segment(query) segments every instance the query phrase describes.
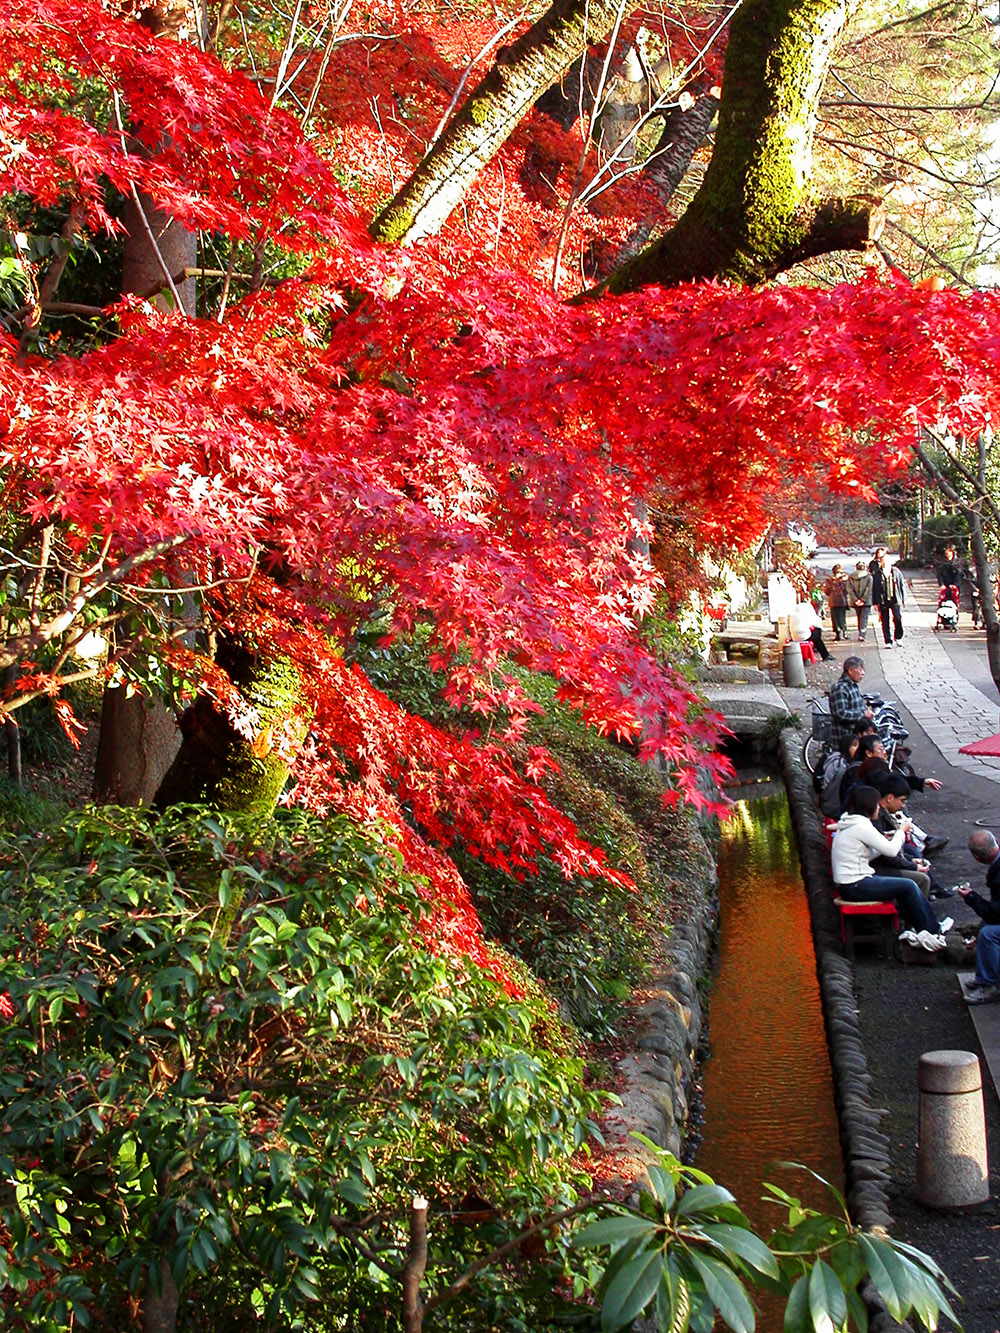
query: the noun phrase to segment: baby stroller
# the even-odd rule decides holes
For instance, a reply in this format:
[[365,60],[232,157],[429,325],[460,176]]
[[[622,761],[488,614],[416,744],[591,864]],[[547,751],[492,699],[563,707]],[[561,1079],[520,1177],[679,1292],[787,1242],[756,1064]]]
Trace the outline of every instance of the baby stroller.
[[944,585],[939,590],[937,612],[937,618],[933,628],[935,632],[943,629],[956,633],[958,628],[960,591],[956,585]]

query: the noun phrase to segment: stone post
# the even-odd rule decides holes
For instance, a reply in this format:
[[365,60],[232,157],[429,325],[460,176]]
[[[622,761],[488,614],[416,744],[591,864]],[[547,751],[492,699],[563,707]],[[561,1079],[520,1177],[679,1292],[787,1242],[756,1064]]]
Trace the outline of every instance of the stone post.
[[784,644],[782,658],[784,686],[805,688],[807,684],[801,647],[797,641],[791,640]]
[[984,1202],[990,1197],[981,1074],[977,1056],[971,1052],[940,1050],[923,1053],[920,1058],[918,1075],[919,1121],[916,1163],[916,1190],[919,1201],[926,1206],[943,1209],[961,1208]]

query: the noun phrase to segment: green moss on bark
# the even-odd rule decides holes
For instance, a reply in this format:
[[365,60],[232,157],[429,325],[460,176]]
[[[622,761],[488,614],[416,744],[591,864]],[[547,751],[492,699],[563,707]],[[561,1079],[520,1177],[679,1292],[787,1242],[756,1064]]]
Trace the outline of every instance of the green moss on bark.
[[290,728],[302,736],[306,725],[298,673],[289,659],[257,656],[245,646],[228,642],[220,649],[219,659],[256,711],[260,722],[252,741],[239,732],[209,698],[201,695],[182,721],[183,741],[179,754],[160,787],[155,804],[160,808],[183,802],[201,802],[264,820],[272,814],[290,772],[274,742],[278,736],[286,736]]
[[[748,0],[732,22],[714,152],[699,191],[675,228],[610,278],[600,290],[629,291],[653,282],[668,284],[711,277],[749,285],[764,281],[810,250],[817,208],[810,192],[811,152],[818,102],[832,53],[856,0]],[[854,225],[844,233],[844,248],[856,248],[863,230]],[[832,227],[823,237],[827,250],[838,249],[838,238]]]

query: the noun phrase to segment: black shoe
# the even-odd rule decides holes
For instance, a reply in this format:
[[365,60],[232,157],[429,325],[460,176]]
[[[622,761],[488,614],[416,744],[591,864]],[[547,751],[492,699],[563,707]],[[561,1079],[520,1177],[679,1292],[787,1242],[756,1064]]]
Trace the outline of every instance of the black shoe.
[[933,900],[939,900],[948,899],[954,896],[957,891],[955,887],[935,886],[930,891],[930,898]]
[[939,835],[931,835],[926,838],[923,849],[925,853],[930,853],[942,850],[951,840],[947,837]]

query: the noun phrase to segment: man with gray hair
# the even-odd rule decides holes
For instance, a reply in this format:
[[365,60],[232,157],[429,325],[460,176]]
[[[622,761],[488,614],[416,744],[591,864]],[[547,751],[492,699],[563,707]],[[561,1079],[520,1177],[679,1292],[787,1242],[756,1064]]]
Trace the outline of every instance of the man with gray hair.
[[859,724],[872,718],[872,710],[866,704],[859,685],[866,671],[862,657],[851,655],[844,660],[841,675],[829,691],[831,722],[831,742],[834,747],[840,747],[847,738],[858,733]]
[[986,885],[990,892],[990,898],[986,899],[966,885],[960,886],[958,892],[983,920],[977,942],[975,979],[966,992],[966,1000],[970,1005],[1000,1001],[1000,847],[992,831],[977,828],[969,837],[969,850],[977,861],[987,866]]

